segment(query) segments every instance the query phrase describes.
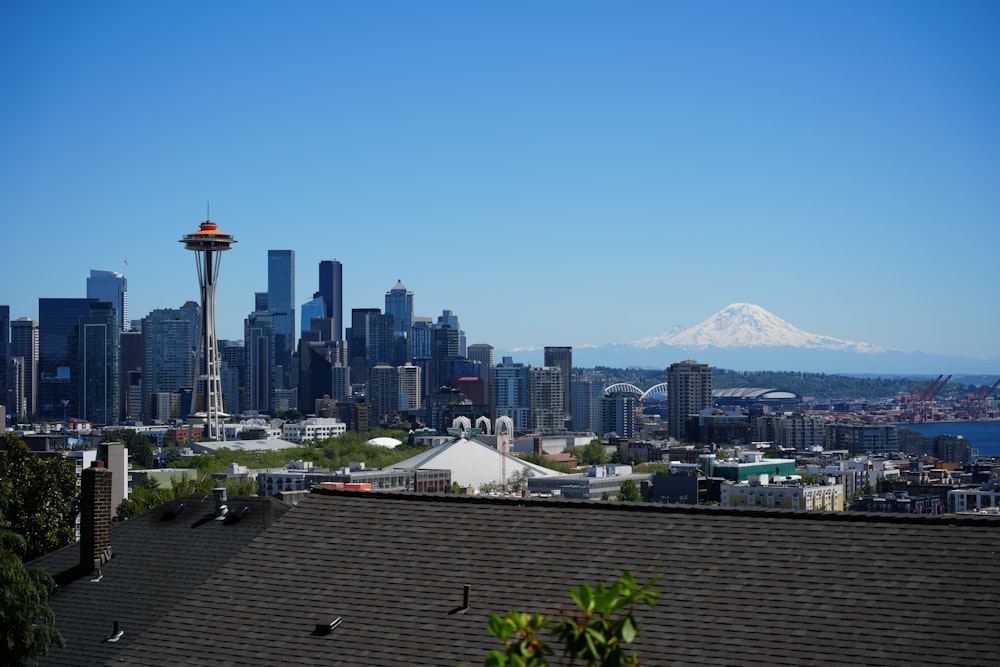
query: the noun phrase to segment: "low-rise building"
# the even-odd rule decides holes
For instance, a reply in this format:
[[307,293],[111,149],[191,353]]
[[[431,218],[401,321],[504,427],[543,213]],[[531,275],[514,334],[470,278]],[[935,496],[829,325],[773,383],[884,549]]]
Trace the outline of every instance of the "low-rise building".
[[755,475],[748,483],[726,483],[722,485],[720,504],[727,507],[765,507],[785,509],[844,511],[844,489],[842,485],[771,484],[768,474]]
[[313,469],[311,465],[297,465],[281,470],[260,471],[257,475],[258,496],[270,496],[287,491],[307,491],[313,487],[324,483],[347,484],[370,484],[371,490],[431,493],[442,493],[451,490],[451,471],[443,469],[403,469],[397,468],[375,469],[366,469],[363,463],[351,463],[349,467],[334,470],[320,469]]
[[318,417],[319,418],[309,418],[300,422],[287,422],[282,425],[282,438],[290,442],[301,443],[307,441],[317,441],[339,436],[346,433],[347,425],[338,419]]
[[966,488],[949,490],[947,495],[948,511],[952,513],[970,512],[974,511],[978,512],[985,511],[1000,512],[1000,491],[995,482],[991,481],[977,489]]

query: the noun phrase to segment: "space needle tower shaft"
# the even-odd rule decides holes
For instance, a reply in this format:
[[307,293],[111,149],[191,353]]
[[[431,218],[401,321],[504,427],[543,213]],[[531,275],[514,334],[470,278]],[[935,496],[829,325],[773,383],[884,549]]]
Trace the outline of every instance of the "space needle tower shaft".
[[220,358],[215,323],[216,286],[218,281],[221,253],[229,249],[236,240],[231,236],[220,231],[214,222],[207,220],[200,224],[200,229],[183,237],[180,242],[185,244],[185,249],[195,252],[201,300],[201,332],[198,345],[198,380],[195,384],[192,400],[192,416],[203,417],[207,436],[219,440],[225,440],[225,431],[222,425],[228,416],[224,410],[221,386]]

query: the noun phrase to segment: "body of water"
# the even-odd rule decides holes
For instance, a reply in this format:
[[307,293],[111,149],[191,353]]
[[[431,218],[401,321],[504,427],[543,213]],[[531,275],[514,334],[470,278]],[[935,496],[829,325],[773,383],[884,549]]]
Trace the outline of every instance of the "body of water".
[[969,441],[971,447],[977,449],[982,456],[1000,456],[1000,421],[985,421],[973,422],[939,422],[920,424],[896,424],[897,428],[909,429],[929,437],[933,437],[943,434],[960,435]]

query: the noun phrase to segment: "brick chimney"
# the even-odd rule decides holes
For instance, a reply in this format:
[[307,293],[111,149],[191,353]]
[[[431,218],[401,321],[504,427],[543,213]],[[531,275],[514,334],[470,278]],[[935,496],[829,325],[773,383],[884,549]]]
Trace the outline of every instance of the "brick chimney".
[[105,468],[103,461],[94,461],[91,467],[82,472],[80,499],[80,568],[88,573],[99,568],[111,558],[112,554],[110,537],[112,508],[112,472]]

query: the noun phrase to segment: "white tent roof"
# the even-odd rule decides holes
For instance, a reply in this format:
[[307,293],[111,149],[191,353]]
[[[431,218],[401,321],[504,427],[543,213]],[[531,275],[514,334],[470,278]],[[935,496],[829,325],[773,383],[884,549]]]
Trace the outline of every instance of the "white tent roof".
[[[472,486],[477,488],[486,483],[500,481],[502,475],[501,466],[502,459],[499,451],[474,439],[460,438],[434,447],[427,451],[395,464],[391,468],[414,469],[451,469],[452,480],[463,486]],[[528,470],[533,477],[560,476],[562,473],[527,462],[517,457],[506,455],[508,479],[520,470]]]

